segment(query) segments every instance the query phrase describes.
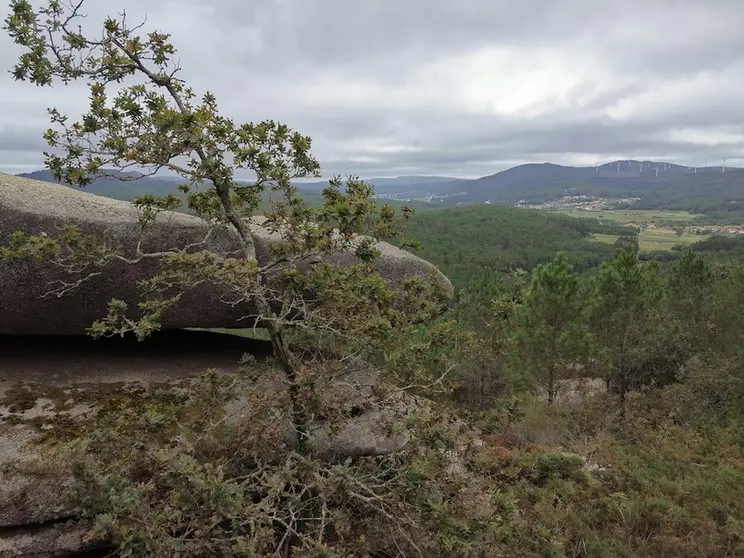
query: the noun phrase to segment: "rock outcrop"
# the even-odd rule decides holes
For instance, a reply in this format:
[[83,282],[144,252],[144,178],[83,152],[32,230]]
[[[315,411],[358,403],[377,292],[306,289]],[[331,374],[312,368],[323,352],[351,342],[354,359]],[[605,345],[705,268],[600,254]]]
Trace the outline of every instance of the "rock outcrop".
[[[179,391],[207,367],[221,374],[235,373],[239,359],[245,353],[253,354],[261,371],[261,378],[256,386],[260,393],[275,394],[286,388],[276,370],[266,358],[272,352],[269,343],[232,335],[190,331],[167,331],[158,333],[141,344],[132,338],[95,340],[84,336],[0,336],[0,556],[68,556],[101,543],[88,539],[84,526],[79,525],[65,497],[65,490],[72,485],[72,475],[58,450],[72,435],[76,437],[93,427],[108,413],[113,412],[109,402],[134,386],[157,386],[161,390]],[[330,430],[320,421],[311,429],[316,449],[329,458],[386,454],[402,450],[408,442],[407,432],[398,427],[413,407],[412,401],[393,396],[382,406],[375,394],[379,381],[378,372],[371,367],[349,361],[337,365],[327,377],[329,393],[335,394],[349,417],[339,430]],[[249,403],[239,396],[224,407],[224,422],[237,428],[250,412]],[[288,428],[287,440],[291,445],[292,437]]]
[[[112,263],[101,269],[102,273],[91,278],[78,288],[61,296],[50,294],[63,281],[70,282],[70,277],[56,266],[17,260],[0,261],[0,334],[81,335],[95,321],[106,314],[108,302],[113,298],[122,299],[135,309],[139,299],[138,282],[154,274],[158,264],[151,259],[134,264]],[[141,234],[137,212],[132,204],[98,196],[61,185],[0,174],[0,247],[8,242],[8,235],[16,231],[54,236],[67,224],[75,224],[85,233],[106,239],[108,245],[126,252],[134,247]],[[245,323],[239,319],[246,314],[246,309],[219,303],[219,292],[205,286],[188,292],[176,308],[169,310],[162,323],[164,330],[191,327],[244,327]],[[185,214],[175,213],[161,216],[142,241],[143,250],[150,252],[183,247],[204,240],[206,229],[201,219]],[[435,268],[429,262],[382,241],[375,246],[382,254],[377,266],[388,284],[397,285],[414,276],[427,278]],[[239,246],[233,231],[224,229],[213,232],[206,244],[206,249],[222,254],[239,254]],[[256,256],[260,266],[269,260],[269,246],[278,239],[255,222],[252,227],[256,244]],[[352,252],[330,256],[331,261],[348,264],[356,260]],[[451,283],[440,273],[442,284],[451,291]]]

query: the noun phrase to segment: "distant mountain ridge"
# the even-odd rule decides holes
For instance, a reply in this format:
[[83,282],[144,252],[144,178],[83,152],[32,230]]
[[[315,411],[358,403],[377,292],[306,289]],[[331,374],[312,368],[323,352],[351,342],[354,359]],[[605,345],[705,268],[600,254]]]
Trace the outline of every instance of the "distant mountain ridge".
[[[100,177],[83,189],[90,193],[118,199],[130,200],[140,195],[148,193],[161,196],[170,194],[179,196],[183,194],[177,188],[184,180],[174,176],[145,176],[140,173],[110,170],[106,172],[115,176]],[[413,175],[409,176],[374,178],[367,180],[380,188],[387,188],[397,191],[399,187],[411,184],[428,184],[455,183],[461,180],[455,177],[433,176],[422,176]],[[321,180],[312,182],[298,181],[294,183],[297,188],[303,191],[319,193],[328,186],[328,180]],[[55,183],[60,183],[54,177],[50,171],[45,169],[16,175],[26,178]],[[120,175],[124,180],[115,177]]]
[[[102,177],[97,179],[91,184],[85,187],[84,191],[94,194],[121,200],[129,201],[143,194],[152,194],[158,196],[163,196],[171,194],[182,196],[177,185],[183,182],[176,177],[165,176],[157,177],[144,176],[140,173],[128,172],[117,172],[116,174],[129,180],[123,180],[113,177]],[[47,182],[59,183],[49,170],[40,170],[28,173],[21,173],[16,176]]]
[[[516,166],[494,174],[475,179],[437,180],[407,182],[408,177],[387,181],[387,179],[368,179],[376,186],[375,191],[378,196],[407,200],[427,199],[439,207],[443,207],[476,203],[515,204],[538,204],[569,195],[584,195],[608,198],[643,198],[638,203],[649,208],[663,208],[670,205],[678,209],[692,208],[696,204],[720,206],[726,202],[744,203],[744,169],[729,167],[722,173],[722,167],[689,167],[661,161],[639,160],[630,159],[610,162],[602,165],[580,167],[566,166],[549,163],[533,163]],[[322,181],[318,186],[328,183]]]
[[[434,207],[443,207],[482,203],[513,205],[522,204],[539,204],[569,195],[583,195],[607,198],[637,198],[632,207],[640,209],[676,209],[702,213],[718,212],[723,213],[740,212],[744,217],[744,169],[728,168],[723,172],[721,166],[696,168],[655,161],[630,160],[613,161],[599,166],[576,167],[558,165],[550,163],[533,163],[516,166],[494,174],[475,179],[459,179],[451,177],[420,175],[366,179],[374,185],[377,197],[397,199],[401,201],[422,200],[429,202]],[[116,179],[101,178],[85,189],[89,192],[119,199],[129,199],[145,193],[178,195],[178,179],[174,177],[147,177],[124,183]],[[327,180],[315,181],[299,181],[295,184],[300,190],[317,195],[328,184]],[[54,182],[53,176],[47,171],[20,174],[25,177]]]

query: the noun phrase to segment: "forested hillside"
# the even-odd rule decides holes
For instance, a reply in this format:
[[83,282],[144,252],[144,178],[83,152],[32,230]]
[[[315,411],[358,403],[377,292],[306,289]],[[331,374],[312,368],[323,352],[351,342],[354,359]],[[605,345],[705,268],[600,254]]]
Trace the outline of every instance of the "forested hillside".
[[[561,257],[532,271],[530,279],[517,276],[494,282],[462,299],[458,312],[461,326],[473,332],[483,353],[461,372],[457,400],[479,413],[481,422],[495,425],[499,464],[488,470],[494,474],[501,494],[498,501],[509,511],[506,532],[519,539],[504,556],[627,557],[673,556],[677,557],[740,556],[744,550],[744,496],[742,492],[744,404],[741,357],[744,352],[744,267],[734,262],[709,264],[700,256],[687,251],[663,273],[655,262],[639,262],[629,247],[604,261],[592,277],[581,276]],[[580,460],[569,454],[547,458],[535,446],[561,446],[589,458],[596,476],[586,478]],[[602,380],[572,392],[584,376]],[[600,391],[604,381],[612,393],[587,397],[582,393]],[[524,390],[540,393],[540,402],[523,398]],[[540,481],[530,481],[528,470],[543,470]],[[540,542],[539,529],[549,540],[561,542],[558,547]]]
[[665,209],[684,210],[729,221],[742,220],[744,216],[744,169],[714,167],[694,168],[654,161],[624,160],[593,167],[573,167],[544,163],[519,165],[494,174],[471,180],[446,181],[441,179],[416,182],[417,176],[406,179],[372,179],[378,194],[394,195],[400,199],[429,199],[435,206],[444,207],[488,202],[509,205],[521,203],[539,204],[565,196],[586,195],[609,199],[628,198],[640,198],[621,206],[637,209]]
[[458,286],[463,286],[486,275],[497,277],[517,268],[528,270],[541,263],[550,262],[558,251],[563,252],[578,271],[595,267],[615,252],[615,246],[593,241],[589,237],[594,233],[629,235],[635,231],[625,226],[601,224],[597,219],[580,219],[532,210],[496,205],[474,205],[433,211],[421,211],[414,214],[406,228],[406,236],[422,244],[421,256],[439,265],[442,271]]

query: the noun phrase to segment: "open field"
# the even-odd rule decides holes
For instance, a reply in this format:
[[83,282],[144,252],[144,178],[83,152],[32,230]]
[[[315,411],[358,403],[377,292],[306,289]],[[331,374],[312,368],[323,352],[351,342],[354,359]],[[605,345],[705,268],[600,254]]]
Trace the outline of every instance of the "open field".
[[[684,211],[650,210],[612,210],[592,211],[573,209],[557,209],[552,211],[569,215],[575,217],[589,217],[606,220],[610,220],[625,224],[630,223],[656,225],[663,223],[671,224],[675,223],[691,222],[702,216]],[[673,229],[663,228],[642,229],[639,233],[640,250],[646,252],[670,250],[676,245],[687,245],[707,239],[710,236],[691,234],[678,236]],[[601,242],[612,244],[618,239],[617,235],[595,234],[592,239]]]
[[553,212],[563,213],[575,217],[586,217],[591,218],[606,219],[624,223],[658,222],[663,221],[670,222],[675,221],[679,222],[692,221],[701,216],[684,211],[650,210],[608,210],[596,211],[572,209],[567,209],[549,210]]
[[[642,230],[639,234],[639,242],[640,250],[645,252],[670,250],[676,245],[681,245],[686,246],[693,243],[705,240],[710,237],[707,235],[691,235],[677,236],[674,230],[666,229],[657,229],[653,230]],[[619,238],[615,235],[601,234],[594,234],[591,239],[601,242],[612,244]]]

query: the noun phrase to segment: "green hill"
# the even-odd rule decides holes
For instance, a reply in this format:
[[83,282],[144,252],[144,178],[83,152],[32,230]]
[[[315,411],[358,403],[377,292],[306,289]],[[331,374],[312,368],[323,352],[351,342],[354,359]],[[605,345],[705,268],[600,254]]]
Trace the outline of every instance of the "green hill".
[[481,203],[487,201],[500,204],[541,203],[567,195],[588,195],[609,198],[641,198],[630,206],[636,209],[666,209],[685,210],[695,213],[704,213],[723,218],[744,214],[744,170],[733,168],[721,173],[721,167],[691,168],[648,161],[629,161],[615,162],[596,167],[569,167],[545,163],[522,165],[474,180],[427,185],[426,189],[438,194],[460,192],[459,196],[449,198],[450,203]]
[[494,205],[472,205],[461,207],[415,213],[407,228],[406,236],[422,244],[421,256],[436,264],[457,286],[462,287],[486,274],[499,275],[517,268],[530,270],[537,265],[552,260],[557,252],[562,251],[579,271],[597,266],[605,258],[615,253],[615,246],[590,240],[591,234],[630,234],[626,226],[602,224],[597,219],[580,219],[533,210]]

